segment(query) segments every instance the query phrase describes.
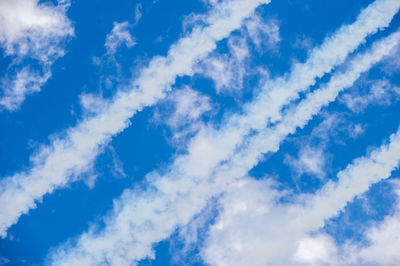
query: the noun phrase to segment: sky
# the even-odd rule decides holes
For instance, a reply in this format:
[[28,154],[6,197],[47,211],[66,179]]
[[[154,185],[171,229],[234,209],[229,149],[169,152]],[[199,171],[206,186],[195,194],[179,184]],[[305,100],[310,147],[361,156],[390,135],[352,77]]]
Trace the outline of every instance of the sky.
[[147,0],[82,1],[70,0],[0,0],[0,265],[273,265],[400,265],[400,60],[400,0],[342,0],[330,1],[308,0]]

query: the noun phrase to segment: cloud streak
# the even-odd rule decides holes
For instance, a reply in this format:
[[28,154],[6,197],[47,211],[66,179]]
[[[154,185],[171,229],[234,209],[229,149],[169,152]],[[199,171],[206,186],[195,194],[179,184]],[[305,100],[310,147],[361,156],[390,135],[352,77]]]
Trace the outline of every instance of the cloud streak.
[[[309,97],[315,102],[309,110],[306,104],[300,105],[302,117],[295,116],[291,113],[286,116],[283,122],[272,128],[268,128],[258,133],[258,137],[248,138],[252,143],[244,142],[250,148],[243,148],[235,155],[235,149],[241,142],[251,128],[261,130],[269,117],[273,121],[280,120],[282,107],[290,100],[296,98],[299,88],[304,89],[314,84],[315,78],[332,69],[335,65],[343,62],[347,54],[353,51],[367,35],[375,32],[377,28],[387,26],[391,20],[386,16],[379,16],[379,22],[366,19],[376,12],[380,14],[385,11],[394,16],[400,4],[392,1],[377,1],[361,13],[355,24],[343,27],[320,47],[315,49],[310,58],[305,64],[296,65],[290,75],[276,81],[274,89],[263,91],[255,101],[247,106],[245,115],[235,115],[231,117],[225,127],[218,131],[210,127],[199,132],[189,145],[188,154],[177,157],[167,173],[161,175],[155,172],[147,176],[150,186],[145,190],[126,190],[120,198],[114,202],[114,211],[105,219],[106,227],[99,232],[92,228],[73,242],[72,246],[66,245],[54,251],[49,257],[52,262],[62,265],[77,263],[93,264],[106,263],[127,264],[148,257],[153,257],[152,245],[168,237],[177,227],[185,224],[206,205],[207,200],[221,193],[225,187],[235,179],[244,176],[260,159],[260,155],[264,152],[276,150],[283,138],[307,122],[322,106],[334,100],[339,90],[352,84],[358,77],[360,73],[367,70],[381,57],[389,53],[387,49],[393,42],[392,37],[377,45],[373,54],[358,58],[350,69],[354,74],[341,83],[339,78],[333,78],[327,89],[318,90]],[[262,134],[267,134],[272,143],[267,146],[267,151],[260,143]],[[269,107],[270,112],[259,112]],[[371,62],[363,67],[357,64]],[[312,73],[307,75],[300,79],[304,73]]]
[[150,62],[148,67],[144,68],[138,78],[132,82],[128,88],[121,89],[115,96],[111,102],[105,103],[104,107],[95,116],[84,118],[76,127],[68,129],[64,137],[55,139],[50,146],[43,147],[37,154],[31,158],[32,166],[29,171],[20,173],[1,179],[0,184],[0,205],[4,207],[0,208],[0,236],[5,237],[6,231],[11,225],[15,224],[20,216],[36,206],[35,202],[42,199],[43,195],[48,194],[57,189],[65,186],[87,170],[105,145],[110,141],[113,136],[121,132],[130,125],[129,120],[135,113],[163,98],[174,82],[177,76],[188,75],[192,74],[192,68],[197,61],[203,58],[216,47],[216,42],[229,36],[232,31],[240,27],[244,19],[252,14],[258,6],[269,2],[264,0],[234,1],[225,1],[216,6],[206,19],[208,26],[204,27],[199,26],[194,28],[190,35],[181,39],[171,47],[166,57],[156,57]]
[[[308,235],[322,228],[326,220],[335,216],[356,196],[367,191],[371,185],[389,177],[392,171],[398,168],[400,159],[400,130],[390,137],[390,142],[376,149],[367,156],[359,158],[337,174],[338,182],[330,181],[314,195],[299,195],[295,204],[280,204],[276,202],[279,197],[278,193],[262,181],[250,180],[238,182],[227,193],[222,199],[223,209],[210,231],[209,236],[202,251],[203,259],[212,265],[241,265],[245,262],[254,265],[304,265],[354,265],[358,258],[364,261],[381,261],[383,265],[394,265],[386,262],[396,260],[396,253],[389,251],[382,253],[377,243],[382,243],[385,237],[389,238],[386,226],[397,227],[396,217],[386,219],[384,223],[376,229],[371,230],[368,235],[374,244],[369,247],[360,249],[346,245],[344,254],[348,256],[346,261],[342,261],[340,256],[334,258],[328,256],[336,253],[334,246],[326,237],[320,236],[308,238]],[[375,255],[386,253],[391,256],[381,259]],[[385,235],[379,238],[377,230],[382,231]]]
[[[396,230],[388,234],[388,228],[394,229],[398,226],[397,215],[388,218],[378,227],[369,231],[368,236],[373,245],[362,248],[345,244],[343,254],[338,255],[335,245],[326,235],[308,236],[322,228],[326,220],[335,216],[351,201],[357,196],[367,191],[371,185],[391,176],[391,172],[399,167],[400,155],[400,129],[389,138],[390,142],[372,151],[369,155],[357,159],[337,174],[338,182],[330,181],[313,195],[307,194],[301,194],[297,196],[294,203],[277,203],[281,195],[265,180],[244,179],[234,183],[220,201],[223,207],[215,223],[211,228],[201,254],[207,263],[214,265],[242,265],[246,263],[253,265],[358,265],[362,262],[379,262],[383,265],[390,265],[398,259],[397,253],[387,249],[383,253],[378,243],[383,244],[384,240],[390,238]],[[387,254],[387,257],[381,258],[376,254]]]
[[[249,262],[253,265],[264,265],[268,263],[275,265],[280,265],[277,259],[284,260],[295,248],[296,242],[307,233],[322,227],[325,220],[337,214],[350,201],[357,195],[366,191],[371,184],[390,176],[391,171],[397,167],[400,159],[399,147],[400,143],[400,131],[391,137],[390,145],[384,145],[368,157],[357,160],[345,170],[338,174],[339,183],[330,182],[315,196],[308,200],[306,206],[295,205],[282,213],[282,209],[278,205],[275,211],[269,212],[253,222],[247,220],[234,221],[235,217],[223,213],[220,220],[212,230],[210,238],[204,251],[204,257],[207,262],[214,265],[241,265],[244,261]],[[351,61],[347,71],[334,75],[326,86],[311,93],[294,109],[289,111],[282,121],[274,127],[264,130],[250,140],[243,151],[235,156],[228,167],[229,171],[220,173],[220,180],[226,181],[226,175],[238,178],[245,175],[249,169],[257,163],[261,154],[277,151],[280,144],[288,134],[294,133],[297,127],[303,127],[324,106],[336,99],[339,92],[349,87],[366,71],[373,65],[391,53],[397,46],[400,40],[400,33],[397,32],[374,44],[371,50],[362,55],[359,55]],[[237,243],[228,237],[236,232],[240,223],[242,225],[248,223],[248,227],[254,227],[255,231],[247,232],[252,237],[236,234]],[[235,218],[244,219],[260,205],[250,208]],[[278,232],[265,231],[265,228],[275,228]],[[227,187],[228,183],[221,183],[221,187]],[[284,233],[276,228],[285,228]],[[257,243],[261,245],[256,247],[253,243]],[[267,232],[262,235],[258,232]],[[282,223],[288,223],[282,227]],[[238,250],[239,246],[244,248]]]

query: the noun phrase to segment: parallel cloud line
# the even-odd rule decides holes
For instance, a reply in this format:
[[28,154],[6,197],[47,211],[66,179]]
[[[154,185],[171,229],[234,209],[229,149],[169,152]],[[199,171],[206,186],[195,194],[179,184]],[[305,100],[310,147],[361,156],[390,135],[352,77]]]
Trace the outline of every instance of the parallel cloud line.
[[51,193],[56,189],[64,186],[89,168],[103,147],[111,140],[112,136],[117,134],[129,126],[129,119],[138,111],[157,102],[170,88],[178,75],[192,74],[192,68],[197,61],[203,58],[216,47],[216,42],[225,38],[234,30],[240,28],[243,20],[251,15],[259,5],[269,3],[269,0],[253,0],[247,1],[231,0],[222,2],[213,8],[206,21],[207,27],[196,26],[190,35],[181,39],[171,47],[166,57],[157,57],[152,60],[148,67],[144,69],[138,79],[132,82],[128,91],[121,91],[114,97],[113,101],[105,106],[96,116],[85,119],[74,128],[68,130],[65,137],[57,139],[49,146],[43,147],[39,154],[32,158],[32,168],[27,172],[22,172],[0,180],[0,236],[5,237],[7,229],[18,221],[20,216],[35,207],[35,201],[42,199],[43,195]]
[[[132,190],[127,190],[120,199],[115,202],[114,211],[106,221],[107,227],[99,233],[92,231],[82,235],[74,247],[62,247],[52,254],[52,260],[59,264],[80,263],[93,264],[105,262],[115,262],[128,264],[133,261],[137,261],[148,256],[153,256],[152,245],[169,236],[178,226],[186,223],[203,208],[207,199],[221,192],[221,188],[232,180],[221,177],[232,176],[239,177],[245,175],[258,160],[261,151],[251,157],[245,158],[233,157],[232,163],[218,166],[219,162],[232,158],[234,147],[244,138],[236,132],[224,129],[218,132],[210,130],[209,132],[203,131],[193,140],[190,146],[188,155],[179,157],[171,167],[170,172],[161,177],[154,173],[148,177],[152,183],[151,188],[143,192]],[[319,54],[329,53],[329,57],[335,53],[330,46],[326,44],[322,46],[330,50],[316,49]],[[353,37],[353,32],[341,29],[337,35],[343,38],[343,32],[347,32],[347,38]],[[241,120],[233,119],[246,124],[251,114]],[[335,36],[328,39],[327,43],[335,42]],[[342,56],[342,46],[336,49],[341,51],[339,56]],[[364,12],[371,14],[371,10],[367,8]],[[303,69],[313,69],[306,64]],[[370,26],[371,22],[365,21],[365,24]],[[380,0],[380,4],[389,2]],[[208,178],[217,174],[217,178]],[[378,10],[382,13],[382,5]],[[336,86],[338,81],[332,81]],[[374,63],[373,59],[368,68]],[[245,155],[249,150],[240,154]],[[345,29],[352,28],[346,25]],[[118,251],[115,249],[118,242]],[[245,168],[243,163],[248,163]],[[378,2],[370,6],[376,6]],[[359,17],[363,18],[363,13]]]
[[[330,181],[314,195],[300,195],[297,203],[288,205],[272,203],[261,206],[253,205],[257,202],[269,202],[268,197],[276,192],[266,189],[262,195],[249,191],[246,195],[254,196],[254,201],[248,198],[244,199],[242,204],[246,204],[246,201],[251,202],[252,206],[237,213],[230,214],[226,205],[216,220],[216,225],[211,228],[201,254],[207,263],[211,265],[242,265],[246,263],[253,265],[293,265],[299,264],[293,261],[296,249],[303,239],[307,238],[310,233],[314,233],[324,226],[326,220],[335,216],[356,196],[366,192],[370,186],[391,176],[391,172],[399,167],[400,157],[400,129],[394,134],[390,138],[390,142],[376,149],[369,155],[355,160],[343,170],[337,174],[339,180],[336,182]],[[332,265],[358,265],[360,264],[348,261],[352,257],[357,258],[357,252],[348,257],[346,261],[336,262],[332,259]],[[236,233],[238,226],[245,224],[249,227],[245,236]],[[242,248],[238,249],[238,243],[232,240],[239,241]],[[254,214],[257,209],[262,211]],[[230,205],[229,201],[223,203]]]
[[[271,242],[266,240],[263,247],[268,251],[259,256],[257,261],[253,261],[254,265],[262,265],[266,263],[271,263],[271,259],[280,255],[284,257],[295,248],[296,241],[300,240],[305,233],[322,227],[325,219],[332,217],[357,195],[367,190],[371,184],[389,176],[391,171],[398,165],[400,158],[400,131],[392,137],[390,147],[386,150],[387,146],[382,146],[380,153],[376,152],[371,154],[369,158],[356,160],[353,165],[358,167],[350,166],[338,175],[339,183],[330,182],[308,202],[306,207],[295,206],[281,219],[275,219],[282,223],[288,222],[284,225],[285,231],[277,235],[270,233]],[[361,74],[369,69],[383,58],[393,52],[400,42],[400,32],[397,32],[374,44],[371,50],[353,59],[345,72],[334,75],[326,86],[311,93],[292,110],[287,113],[282,121],[272,128],[264,130],[250,139],[246,147],[230,161],[211,183],[222,189],[228,186],[230,180],[244,176],[259,161],[262,154],[277,151],[280,144],[286,136],[295,132],[296,128],[304,127],[311,118],[324,106],[335,100],[338,94],[345,89],[351,87]],[[232,254],[237,251],[228,248],[229,242],[223,248],[219,242],[218,245],[210,245],[205,251],[207,262],[213,264],[228,257],[223,255]],[[233,260],[223,262],[231,265],[240,265],[239,257],[245,259],[250,259],[251,255],[249,250],[249,254],[238,253],[237,257],[233,255]],[[261,238],[266,236],[260,234]]]

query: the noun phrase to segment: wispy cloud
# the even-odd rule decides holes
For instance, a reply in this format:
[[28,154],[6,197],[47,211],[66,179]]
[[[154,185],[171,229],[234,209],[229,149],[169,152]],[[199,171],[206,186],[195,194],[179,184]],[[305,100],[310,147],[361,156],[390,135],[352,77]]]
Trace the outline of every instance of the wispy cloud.
[[260,0],[250,1],[225,1],[214,8],[207,18],[207,26],[194,28],[190,35],[181,39],[171,47],[166,57],[156,57],[150,62],[148,67],[144,68],[138,78],[132,81],[129,87],[119,91],[111,101],[105,104],[99,113],[93,116],[86,117],[75,127],[71,128],[65,132],[64,137],[56,138],[50,146],[43,147],[36,155],[31,158],[32,166],[29,170],[1,179],[0,184],[0,205],[6,207],[0,209],[0,235],[4,237],[8,228],[15,223],[22,214],[27,213],[29,209],[36,207],[35,202],[42,199],[43,195],[50,193],[76,179],[82,173],[88,170],[98,154],[114,135],[122,131],[130,125],[129,119],[137,112],[163,98],[170,89],[177,76],[190,75],[194,64],[199,60],[203,58],[216,47],[216,42],[229,36],[232,31],[240,27],[244,19],[252,14],[257,7],[268,1]]
[[[66,12],[69,5],[69,1],[59,1],[57,6],[54,6],[48,2],[40,3],[36,0],[5,0],[0,2],[0,46],[5,50],[4,54],[12,59],[12,63],[9,67],[9,74],[1,79],[2,93],[0,100],[0,108],[12,111],[18,109],[28,94],[40,91],[41,86],[51,77],[51,66],[56,59],[63,56],[65,52],[64,48],[66,40],[74,34],[72,23],[66,16]],[[22,63],[26,58],[33,59],[38,66],[38,71],[27,67],[22,67]]]
[[245,39],[237,36],[231,36],[228,41],[229,54],[213,54],[201,62],[196,71],[213,80],[217,93],[226,92],[232,92],[236,93],[243,88],[243,80],[248,70],[247,62],[250,54],[248,46]]
[[[221,214],[220,219],[213,228],[211,235],[204,252],[206,261],[214,265],[240,265],[245,261],[251,261],[253,265],[263,265],[270,263],[278,265],[284,263],[274,260],[279,259],[285,261],[294,249],[296,242],[304,234],[322,227],[324,220],[335,215],[350,201],[357,195],[366,191],[371,184],[389,176],[391,171],[397,167],[400,159],[399,147],[400,143],[400,131],[391,137],[390,145],[384,145],[368,157],[357,160],[345,170],[338,174],[339,179],[338,183],[329,182],[321,191],[308,202],[305,207],[293,206],[289,213],[282,214],[282,209],[261,216],[260,220],[249,221],[250,213],[255,213],[254,208],[271,205],[258,205],[242,203],[249,207],[235,217],[231,216],[225,217],[226,213]],[[309,117],[304,110],[313,110],[309,114],[316,113],[314,108],[321,105],[324,101],[329,102],[336,97],[338,90],[344,89],[343,84],[351,85],[363,71],[375,63],[391,50],[396,47],[400,39],[400,34],[396,33],[376,44],[372,50],[354,60],[351,64],[351,68],[341,75],[334,75],[326,88],[317,90],[300,103],[292,115],[286,116],[284,120],[276,126],[275,130],[264,135],[254,147],[260,147],[266,151],[268,142],[272,151],[276,141],[271,143],[274,138],[272,133],[285,132],[286,125],[298,123],[305,124],[303,118]],[[245,224],[251,229],[252,234],[245,230],[242,236],[236,228]],[[272,228],[278,232],[265,231],[265,228]],[[243,156],[249,156],[248,150]],[[286,228],[281,232],[278,228]],[[231,212],[228,205],[227,212]],[[282,225],[286,222],[291,225]],[[322,258],[318,257],[316,263]],[[235,222],[236,218],[241,220]],[[253,195],[249,191],[248,195]]]
[[400,193],[398,185],[395,182],[394,186],[396,190],[396,195],[397,197],[395,207],[393,211],[394,213],[385,217],[385,219],[380,223],[374,224],[366,230],[365,234],[368,244],[364,245],[348,243],[336,249],[340,251],[333,254],[337,261],[344,261],[343,257],[354,264],[363,265],[369,265],[373,264],[382,265],[397,265],[400,261],[400,255],[398,251],[400,244]]
[[258,75],[265,75],[266,70],[260,67],[255,68],[251,64],[251,60],[254,59],[255,54],[250,52],[252,49],[251,42],[257,49],[258,53],[274,52],[279,48],[280,36],[278,22],[274,20],[264,20],[257,14],[246,20],[239,34],[234,35],[229,38],[227,42],[227,52],[223,53],[213,53],[200,63],[196,69],[197,72],[213,80],[217,93],[231,93],[236,96],[241,93],[241,90],[245,88],[244,83],[245,78]]
[[114,55],[119,47],[124,44],[129,48],[135,45],[136,43],[134,39],[130,33],[129,30],[130,24],[126,21],[121,23],[114,22],[112,31],[106,36],[106,39],[105,46],[107,50],[107,54],[110,55]]
[[[112,262],[126,263],[154,256],[152,249],[153,244],[166,238],[178,227],[185,224],[206,205],[207,200],[219,194],[234,180],[243,176],[260,160],[260,154],[270,151],[276,151],[281,141],[298,127],[304,126],[323,106],[334,100],[341,90],[352,85],[362,72],[367,70],[384,56],[390,54],[390,49],[396,45],[399,39],[399,34],[395,34],[374,46],[372,51],[352,61],[347,72],[335,75],[326,86],[314,92],[294,110],[284,114],[284,120],[272,128],[265,129],[266,121],[269,117],[276,121],[282,119],[281,110],[284,105],[296,96],[298,91],[314,84],[316,78],[331,70],[335,65],[343,62],[347,54],[355,50],[359,43],[369,34],[376,32],[377,28],[387,26],[399,7],[400,3],[392,1],[377,1],[361,13],[356,23],[342,28],[319,48],[315,49],[310,58],[305,64],[296,65],[290,75],[272,83],[276,86],[260,94],[253,103],[245,107],[246,115],[233,115],[218,132],[210,127],[204,129],[190,142],[187,154],[177,157],[166,173],[162,175],[154,172],[146,176],[150,184],[146,190],[136,189],[126,190],[120,198],[114,202],[114,209],[106,219],[106,227],[99,232],[94,227],[72,242],[72,246],[67,244],[54,251],[50,256],[51,261],[61,265],[82,262],[86,264]],[[251,128],[263,131],[252,138],[248,138],[242,148],[238,147]],[[375,20],[376,16],[370,16],[375,13],[381,19]],[[381,16],[383,11],[388,12],[385,16]],[[268,112],[264,109],[268,105]]]
[[167,96],[167,98],[159,103],[155,110],[153,117],[153,122],[156,124],[165,124],[171,129],[173,144],[178,144],[178,148],[183,149],[185,143],[188,137],[193,135],[204,126],[204,123],[201,118],[202,118],[204,114],[210,112],[212,109],[212,105],[209,97],[195,90],[185,87],[183,89],[175,90]]
[[366,84],[367,88],[368,86],[370,91],[364,92],[362,90],[351,93],[346,94],[342,96],[340,100],[351,110],[356,113],[359,113],[363,111],[370,105],[390,105],[393,101],[395,99],[400,97],[400,88],[393,85],[387,80],[378,80],[380,81],[368,82],[371,84]]
[[[347,138],[355,139],[364,133],[366,127],[361,124],[351,122],[346,114],[334,112],[331,113],[322,111],[318,116],[323,119],[321,123],[314,127],[310,134],[305,136],[297,137],[293,140],[294,144],[299,147],[298,156],[296,157],[289,154],[285,155],[284,163],[290,166],[292,170],[294,170],[296,184],[298,180],[304,173],[321,179],[324,178],[329,171],[329,165],[332,155],[328,149],[331,143],[344,145]],[[344,138],[340,133],[344,134]]]
[[[380,222],[375,222],[362,225],[363,229],[363,241],[353,239],[349,239],[340,245],[334,241],[333,236],[323,232],[316,232],[306,233],[302,239],[297,241],[298,242],[294,258],[295,262],[300,262],[305,265],[315,265],[323,263],[325,265],[389,265],[397,265],[400,260],[400,255],[398,251],[400,230],[400,201],[399,180],[396,178],[388,182],[394,191],[395,202],[393,210]],[[324,254],[329,256],[320,257],[313,252],[315,249],[319,250]],[[371,184],[381,181],[378,179],[370,180]],[[387,173],[382,173],[381,179],[387,178]],[[357,177],[362,180],[365,175],[361,175]],[[392,137],[391,141],[399,141]],[[384,160],[391,160],[389,156]],[[361,184],[364,182],[359,182],[356,184]],[[389,144],[388,147],[393,144]]]
[[260,16],[256,16],[246,21],[246,29],[248,33],[250,38],[257,48],[257,49],[262,50],[267,49],[265,50],[273,51],[277,50],[278,44],[281,40],[279,29],[279,23],[277,20],[271,19],[268,21],[264,22]]
[[[206,262],[215,265],[241,265],[245,262],[254,265],[300,265],[353,265],[348,261],[334,260],[336,248],[334,242],[329,240],[327,236],[320,235],[309,237],[309,234],[315,232],[323,227],[325,220],[335,216],[356,196],[367,191],[371,185],[390,176],[392,171],[398,168],[400,159],[400,130],[390,137],[390,142],[371,152],[368,156],[359,158],[337,174],[338,182],[330,181],[314,195],[299,194],[294,203],[285,204],[279,202],[278,192],[270,185],[261,190],[258,188],[263,187],[263,181],[250,180],[245,181],[253,185],[240,186],[236,185],[231,187],[221,201],[223,205],[223,210],[210,230],[209,236],[205,243],[202,253]],[[237,212],[233,206],[242,206]]]
[[51,75],[50,69],[46,67],[41,71],[33,71],[28,67],[24,67],[18,71],[14,77],[10,78],[3,78],[1,81],[1,85],[3,89],[2,96],[0,99],[0,106],[8,110],[14,110],[18,109],[20,105],[25,99],[27,95],[41,90],[41,86],[47,82]]
[[326,158],[322,148],[316,148],[308,146],[304,146],[306,147],[302,147],[299,153],[299,157],[295,158],[289,155],[285,156],[285,161],[296,173],[300,177],[305,174],[313,175],[321,179],[325,177],[325,163]]

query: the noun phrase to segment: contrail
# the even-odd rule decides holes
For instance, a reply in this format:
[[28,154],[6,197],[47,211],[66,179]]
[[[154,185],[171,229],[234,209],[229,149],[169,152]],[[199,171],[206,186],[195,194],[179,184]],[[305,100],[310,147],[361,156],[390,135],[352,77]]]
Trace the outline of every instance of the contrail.
[[[243,129],[231,130],[234,125],[252,125],[253,113],[249,112],[242,116],[234,116],[227,128],[217,131],[210,128],[201,132],[192,141],[187,155],[177,157],[169,172],[161,177],[154,173],[148,176],[151,185],[146,191],[126,190],[120,199],[115,202],[114,210],[106,220],[106,228],[100,232],[90,231],[79,238],[73,247],[62,247],[52,254],[51,260],[57,264],[64,265],[80,262],[88,264],[110,263],[115,260],[119,263],[128,264],[144,258],[153,256],[152,245],[168,237],[177,227],[186,223],[205,206],[208,199],[219,194],[227,184],[244,175],[257,163],[260,155],[268,151],[260,150],[255,144],[248,147],[259,149],[255,152],[249,149],[235,156],[232,155],[236,145],[243,140]],[[382,57],[390,52],[387,48],[396,41],[399,36],[395,34],[374,46],[373,51],[355,59],[349,70],[360,74],[352,76],[355,81],[361,73],[367,70]],[[380,15],[384,6],[393,12],[393,1],[377,1],[361,13],[359,18],[366,19],[366,14],[371,15],[371,7],[377,8]],[[329,43],[336,43],[336,35],[327,40],[321,48],[317,48],[311,57],[315,54],[320,54],[332,59],[333,52]],[[290,119],[286,117],[279,127],[273,127],[278,132],[273,135],[274,149],[278,146],[285,129],[289,127]],[[348,28],[359,31],[360,23],[358,19],[355,24],[342,27],[337,34],[343,39],[343,34],[347,34],[347,39],[355,36]],[[291,126],[293,131],[311,118],[296,119]],[[337,85],[342,85],[342,89],[353,84],[337,84],[338,79],[332,78],[332,84],[327,86],[332,90]],[[303,73],[297,69],[307,69],[311,71],[316,65],[306,65],[295,67],[294,73]],[[287,98],[294,98],[296,91],[286,93]],[[344,59],[342,46],[339,46],[339,56]],[[364,70],[357,63],[369,63]],[[328,98],[322,103],[326,104],[335,99]],[[365,20],[364,24],[371,28],[371,22]],[[340,60],[331,60],[331,64],[340,63]],[[281,80],[281,84],[285,89],[287,84]],[[260,138],[254,137],[254,143],[258,142]],[[229,163],[219,164],[227,159]],[[280,112],[281,106],[277,107],[278,111],[273,114]],[[310,111],[319,112],[317,108]],[[257,136],[261,135],[265,131],[261,131]],[[323,59],[321,64],[326,64]],[[400,4],[397,2],[397,10]],[[278,116],[273,120],[279,120]],[[272,117],[264,114],[267,118]],[[251,111],[256,110],[249,107]],[[259,97],[256,101],[264,97]],[[371,57],[370,61],[366,60]]]
[[83,119],[77,126],[68,130],[63,138],[56,139],[51,145],[41,149],[40,153],[31,159],[33,167],[28,171],[19,173],[12,176],[4,178],[0,181],[0,236],[5,237],[7,229],[18,221],[20,216],[36,206],[35,202],[41,200],[45,194],[52,193],[55,189],[63,187],[88,169],[102,149],[111,139],[115,135],[122,131],[129,126],[129,119],[137,112],[147,106],[155,104],[159,99],[163,98],[172,85],[177,76],[191,74],[192,68],[197,61],[203,58],[216,47],[216,42],[228,36],[234,30],[240,27],[244,19],[250,16],[259,5],[270,2],[266,0],[251,0],[247,1],[229,0],[218,4],[208,16],[206,20],[207,27],[195,27],[190,35],[181,39],[171,47],[166,57],[155,57],[150,63],[148,67],[144,69],[138,79],[133,81],[127,90],[120,90],[112,100],[96,116]]
[[[219,215],[214,226],[210,230],[201,253],[207,264],[214,265],[242,265],[246,263],[252,265],[297,265],[292,260],[299,242],[310,234],[319,230],[324,226],[326,220],[336,216],[343,208],[357,196],[365,192],[374,184],[391,176],[392,171],[398,169],[400,160],[400,129],[391,136],[388,144],[384,144],[365,157],[358,158],[337,174],[338,182],[330,181],[326,184],[314,195],[307,195],[301,194],[293,204],[280,204],[268,199],[269,195],[274,193],[273,189],[266,188],[261,192],[254,188],[261,185],[259,181],[252,187],[248,187],[244,197],[236,203],[249,207],[236,213],[231,210],[229,206],[232,206],[232,196],[225,195],[223,210]],[[357,252],[347,258],[346,265],[353,265],[349,258],[357,258]],[[248,227],[243,233],[236,231],[244,225]],[[241,193],[233,189],[233,194],[240,198]],[[257,213],[253,213],[256,210],[262,210]],[[238,242],[242,248],[238,249]],[[268,204],[262,205],[265,200]]]
[[[338,174],[339,183],[329,182],[316,195],[309,198],[305,206],[295,205],[282,211],[282,206],[276,206],[276,210],[260,218],[264,220],[253,223],[267,227],[275,228],[273,222],[280,223],[286,232],[274,232],[266,231],[268,236],[259,234],[252,234],[252,236],[266,239],[262,247],[259,248],[265,251],[255,259],[255,250],[243,249],[243,253],[233,250],[228,243],[223,247],[216,247],[222,243],[211,242],[205,251],[207,262],[214,265],[224,264],[233,265],[240,265],[247,259],[256,265],[272,264],[277,257],[282,259],[294,250],[297,241],[307,233],[313,230],[323,227],[325,219],[335,216],[350,201],[357,195],[366,191],[370,185],[390,176],[391,172],[397,167],[400,159],[400,131],[392,135],[390,145],[384,145],[368,157],[359,159]],[[250,139],[245,148],[228,163],[221,167],[222,171],[217,172],[214,179],[209,180],[209,187],[215,187],[215,192],[222,191],[233,181],[246,175],[250,169],[258,163],[262,154],[277,151],[281,142],[290,134],[294,133],[296,129],[305,126],[310,119],[319,112],[322,107],[335,100],[338,94],[345,89],[351,87],[361,74],[369,69],[383,58],[393,52],[400,42],[400,33],[396,32],[374,44],[368,52],[353,59],[345,72],[333,75],[328,84],[310,94],[293,109],[287,113],[282,121],[273,127],[265,129]],[[230,234],[220,229],[222,236]],[[234,224],[233,217],[226,217]],[[261,228],[255,228],[254,230],[261,232]],[[275,219],[270,218],[275,216],[281,218]],[[234,254],[228,257],[223,254]],[[222,225],[225,221],[220,221]]]

